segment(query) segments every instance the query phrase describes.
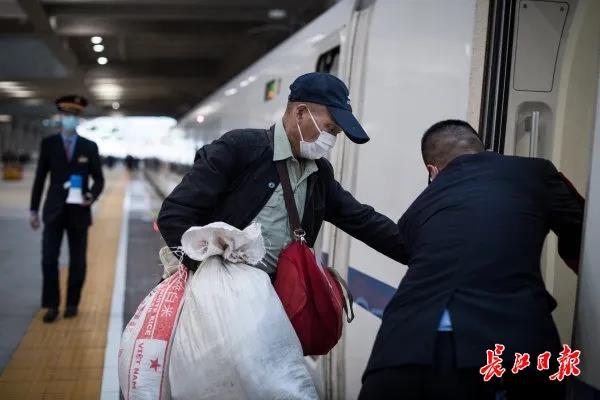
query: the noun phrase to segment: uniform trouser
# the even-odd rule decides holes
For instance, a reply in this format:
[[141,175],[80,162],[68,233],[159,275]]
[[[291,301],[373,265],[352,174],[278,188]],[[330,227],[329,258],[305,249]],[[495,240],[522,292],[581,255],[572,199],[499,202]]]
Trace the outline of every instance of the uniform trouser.
[[44,224],[42,247],[42,268],[43,276],[42,307],[47,308],[58,308],[60,301],[58,260],[60,253],[61,244],[64,231],[66,231],[67,235],[69,251],[69,269],[67,295],[67,307],[78,306],[82,288],[85,279],[86,271],[86,257],[88,226],[78,227],[69,226],[60,220]]
[[541,373],[536,370],[536,358],[531,362],[534,365],[514,376],[507,367],[502,382],[484,382],[478,368],[457,368],[453,334],[449,332],[440,332],[437,336],[433,365],[407,365],[375,371],[366,376],[362,389],[359,396],[359,400],[384,400],[388,399],[417,400],[531,400],[535,399],[554,400],[565,400],[566,383],[555,381],[550,381],[548,377],[558,369]]

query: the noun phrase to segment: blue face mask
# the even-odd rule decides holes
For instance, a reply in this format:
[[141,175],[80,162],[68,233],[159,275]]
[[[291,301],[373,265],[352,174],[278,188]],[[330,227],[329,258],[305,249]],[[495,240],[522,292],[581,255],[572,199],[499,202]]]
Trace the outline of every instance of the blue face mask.
[[76,116],[70,115],[63,115],[61,119],[61,124],[63,129],[67,131],[74,131],[77,126],[78,126],[80,122],[80,118]]

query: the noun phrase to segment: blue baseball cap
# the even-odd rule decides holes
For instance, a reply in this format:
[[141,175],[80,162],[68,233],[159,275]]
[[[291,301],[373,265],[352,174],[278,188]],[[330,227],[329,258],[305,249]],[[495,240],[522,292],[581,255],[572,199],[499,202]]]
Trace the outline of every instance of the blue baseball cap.
[[326,106],[335,122],[340,126],[348,138],[355,143],[360,144],[366,143],[370,139],[358,121],[352,113],[351,103],[349,95],[349,90],[342,80],[330,74],[313,72],[299,76],[290,86],[290,94],[287,100],[295,102],[306,102],[320,104]]

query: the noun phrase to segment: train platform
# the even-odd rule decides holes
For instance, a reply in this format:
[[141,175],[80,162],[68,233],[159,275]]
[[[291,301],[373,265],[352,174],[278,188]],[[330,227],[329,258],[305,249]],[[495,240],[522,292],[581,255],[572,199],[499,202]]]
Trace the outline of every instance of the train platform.
[[[33,231],[29,225],[29,199],[34,170],[30,167],[25,169],[23,181],[0,181],[0,254],[3,260],[3,278],[0,283],[0,399],[120,399],[117,372],[117,355],[122,329],[146,294],[159,281],[162,271],[157,252],[163,244],[160,234],[154,231],[152,223],[162,200],[139,172],[131,173],[120,167],[105,171],[106,187],[101,197],[93,206],[94,222],[89,232],[87,274],[78,315],[75,319],[60,319],[51,324],[42,323],[43,312],[40,308],[41,290],[41,230]],[[68,258],[67,243],[63,243],[60,260],[61,298],[65,298]]]

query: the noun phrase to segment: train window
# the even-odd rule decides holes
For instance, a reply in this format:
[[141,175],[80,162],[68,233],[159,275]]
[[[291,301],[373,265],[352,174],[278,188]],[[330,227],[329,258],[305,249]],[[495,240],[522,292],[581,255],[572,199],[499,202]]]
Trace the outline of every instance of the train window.
[[339,63],[340,47],[339,45],[323,53],[318,57],[316,65],[316,72],[322,72],[331,74],[337,76],[339,73]]

